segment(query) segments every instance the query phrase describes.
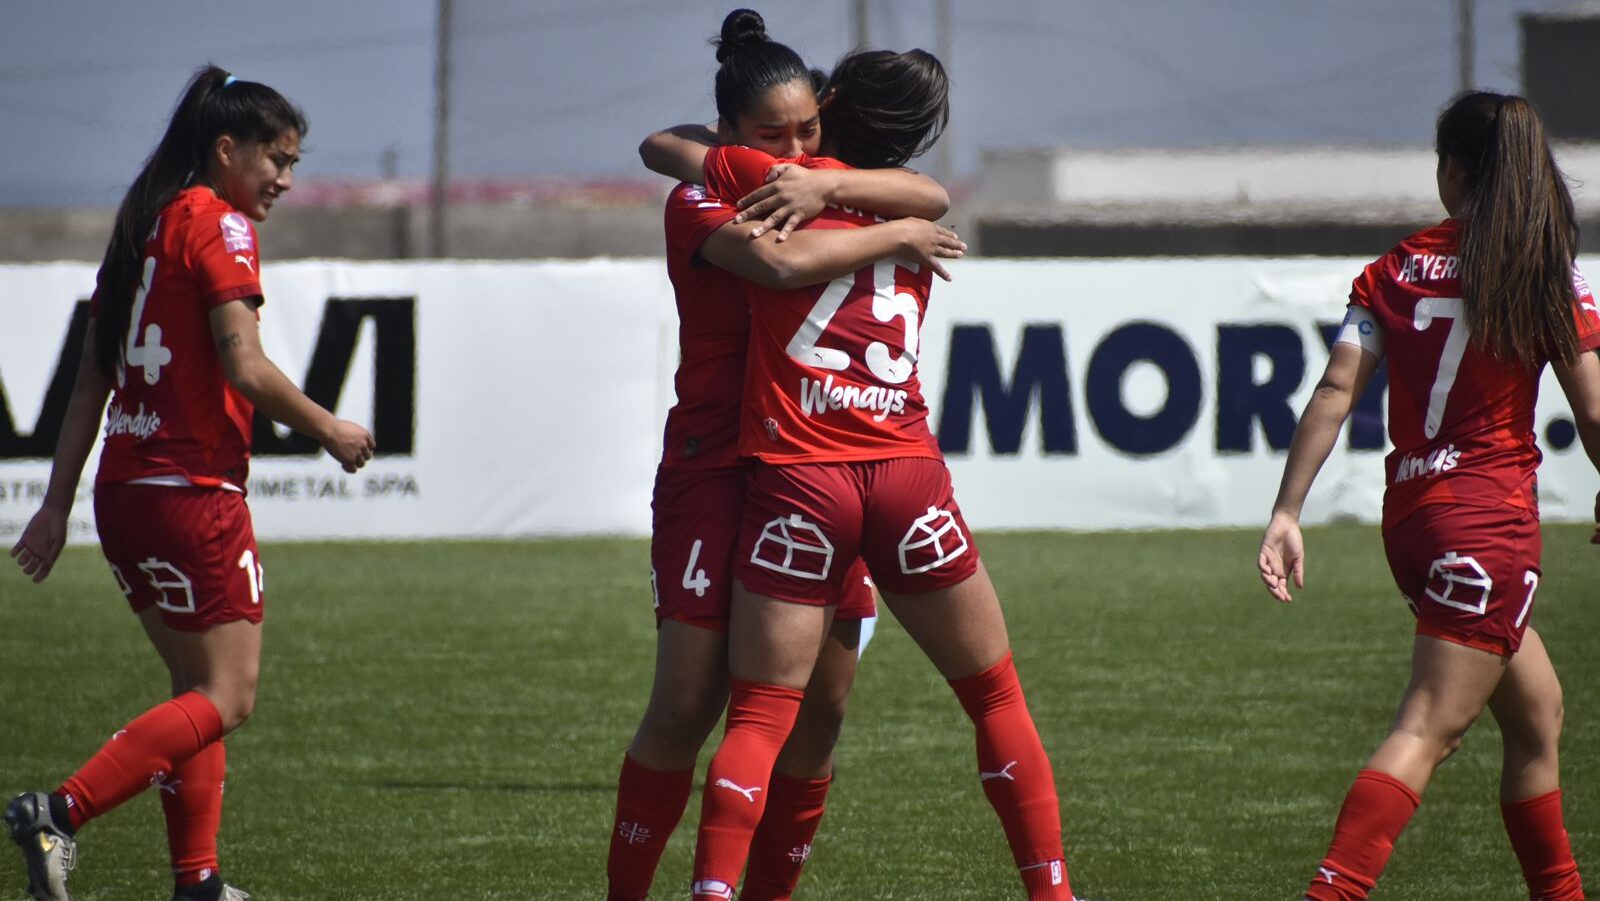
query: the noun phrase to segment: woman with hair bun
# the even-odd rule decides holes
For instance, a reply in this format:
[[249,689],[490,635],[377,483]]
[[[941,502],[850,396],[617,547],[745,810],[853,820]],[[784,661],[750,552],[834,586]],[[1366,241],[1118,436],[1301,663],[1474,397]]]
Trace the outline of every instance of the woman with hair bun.
[[1441,114],[1436,128],[1437,190],[1450,218],[1407,238],[1364,270],[1354,283],[1344,324],[1325,372],[1299,423],[1257,561],[1260,576],[1275,599],[1290,602],[1289,581],[1303,588],[1306,555],[1298,522],[1305,498],[1345,419],[1381,360],[1389,360],[1389,453],[1382,525],[1389,567],[1416,620],[1411,676],[1389,733],[1354,781],[1339,814],[1330,848],[1304,894],[1311,901],[1366,899],[1437,767],[1458,748],[1467,730],[1487,706],[1501,729],[1504,755],[1499,794],[1502,819],[1534,900],[1580,901],[1584,894],[1563,821],[1558,759],[1563,693],[1543,640],[1530,621],[1542,571],[1536,471],[1541,458],[1532,425],[1540,372],[1550,364],[1574,411],[1579,436],[1591,462],[1600,467],[1600,315],[1588,286],[1574,265],[1578,232],[1571,199],[1534,108],[1521,97],[1474,91],[1457,97]]
[[159,787],[178,901],[238,901],[248,895],[222,881],[216,846],[226,764],[224,738],[252,714],[259,668],[265,575],[244,497],[254,410],[315,439],[350,473],[360,468],[375,451],[371,433],[312,402],[262,353],[258,323],[262,299],[255,228],[291,184],[307,124],[303,113],[272,88],[206,65],[191,78],[162,138],[122,200],[93,294],[88,332],[44,501],[10,552],[25,573],[42,582],[58,560],[81,473],[110,398],[94,498],[97,530],[114,578],[169,672],[172,697],[116,730],[109,741],[55,791],[20,793],[4,811],[11,836],[22,849],[34,901],[69,901],[68,876],[78,860],[76,834],[82,826],[152,786]]
[[[779,777],[774,769],[804,712],[823,658],[816,651],[836,615],[836,592],[854,580],[847,564],[861,557],[893,612],[952,688],[975,727],[979,781],[1002,825],[1028,899],[1071,899],[1054,777],[1017,678],[1001,608],[951,491],[949,474],[927,424],[915,363],[933,274],[948,277],[937,259],[922,261],[892,253],[832,281],[774,288],[743,282],[752,328],[737,450],[752,460],[736,553],[729,645],[732,686],[727,732],[707,771],[691,896],[702,901],[732,898],[749,849],[758,848],[765,798]],[[885,224],[890,208],[826,197],[834,180],[867,172],[894,173],[936,141],[948,118],[948,79],[931,53],[859,51],[840,62],[822,91],[822,156],[783,161],[749,147],[724,146],[688,155],[685,168],[664,170],[681,178],[696,177],[701,163],[708,196],[743,199],[747,216],[787,229],[810,218],[786,240],[744,240],[740,246],[783,246],[831,234],[860,237]],[[707,259],[737,271],[738,259],[720,260],[707,242]],[[750,875],[739,897],[749,897]]]
[[[899,171],[849,173],[832,184],[832,198],[925,219],[904,219],[852,233],[811,234],[783,243],[750,240],[757,224],[737,221],[734,204],[706,194],[700,164],[718,136],[697,125],[648,138],[640,152],[657,170],[682,179],[666,203],[667,266],[680,318],[680,360],[675,379],[677,402],[669,413],[654,493],[651,556],[658,654],[650,699],[622,764],[607,868],[609,901],[635,901],[647,895],[665,846],[691,795],[696,758],[728,699],[727,634],[733,562],[747,469],[735,454],[750,321],[738,274],[769,285],[801,285],[840,277],[893,252],[931,263],[935,255],[959,255],[961,244],[954,234],[927,221],[946,212],[948,194],[930,178]],[[777,766],[743,896],[750,901],[789,897],[806,861],[831,781],[832,757],[856,663],[862,619],[875,613],[872,591],[860,567],[847,584],[797,727]],[[816,152],[822,130],[811,73],[793,50],[769,38],[759,13],[737,9],[726,17],[717,41],[716,101],[721,139],[789,158]]]

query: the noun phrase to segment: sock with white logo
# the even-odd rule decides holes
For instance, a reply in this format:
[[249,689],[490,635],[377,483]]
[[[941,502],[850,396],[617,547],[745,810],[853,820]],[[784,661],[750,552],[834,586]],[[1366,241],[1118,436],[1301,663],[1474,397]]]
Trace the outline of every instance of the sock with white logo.
[[1532,798],[1502,804],[1502,814],[1505,827],[1528,884],[1530,897],[1542,901],[1583,901],[1584,895],[1578,868],[1572,853],[1569,837],[1563,823],[1562,792],[1558,790]]
[[625,755],[618,786],[617,803],[607,867],[609,883],[607,901],[642,901],[646,898],[668,839],[680,820],[692,791],[694,770],[658,771],[639,764],[630,756]]
[[707,770],[693,872],[693,898],[718,899],[729,897],[749,854],[751,839],[766,807],[773,766],[797,717],[803,694],[802,690],[732,679],[725,735]]
[[74,827],[105,813],[144,790],[168,778],[183,762],[223,736],[221,716],[210,700],[198,692],[189,691],[148,710],[121,730],[58,789],[58,794],[69,795],[74,799],[71,814]]
[[1364,769],[1359,773],[1342,806],[1329,850],[1305,894],[1314,901],[1363,901],[1374,887],[1392,852],[1394,843],[1420,804],[1420,798],[1409,786],[1391,775],[1373,769]]
[[740,896],[741,901],[789,901],[796,888],[803,868],[811,853],[812,844],[824,812],[825,800],[831,785],[832,776],[819,779],[797,779],[774,772],[771,779],[770,794],[766,809],[752,840],[747,875]]
[[1070,901],[1072,895],[1065,866],[1058,798],[1053,771],[1024,698],[1010,651],[999,661],[980,673],[949,682],[975,727],[979,774],[984,793],[1000,819],[1030,901]]
[[223,788],[226,772],[225,742],[215,741],[181,764],[158,787],[165,821],[175,885],[180,888],[201,883],[216,873],[218,866],[217,837],[222,815]]

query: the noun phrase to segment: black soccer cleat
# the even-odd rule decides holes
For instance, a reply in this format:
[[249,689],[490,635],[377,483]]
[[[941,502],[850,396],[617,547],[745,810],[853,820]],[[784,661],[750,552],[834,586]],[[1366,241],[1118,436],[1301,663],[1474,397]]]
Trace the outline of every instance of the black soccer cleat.
[[68,877],[75,865],[77,848],[70,825],[58,824],[52,815],[48,795],[44,793],[30,792],[16,795],[3,814],[12,839],[22,850],[29,880],[27,890],[33,901],[72,901],[67,885]]

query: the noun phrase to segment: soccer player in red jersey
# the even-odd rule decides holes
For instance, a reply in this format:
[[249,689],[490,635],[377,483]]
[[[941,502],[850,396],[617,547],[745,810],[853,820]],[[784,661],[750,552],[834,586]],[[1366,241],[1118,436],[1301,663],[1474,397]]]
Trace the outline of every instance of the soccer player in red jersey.
[[278,91],[207,65],[190,80],[166,131],[121,204],[93,294],[90,325],[43,505],[10,553],[36,582],[48,577],[64,545],[67,522],[80,476],[110,398],[94,499],[98,533],[113,576],[171,675],[172,698],[130,721],[54,792],[21,793],[5,809],[6,821],[26,860],[30,895],[37,901],[69,901],[67,878],[76,861],[76,832],[86,823],[153,785],[160,790],[175,881],[174,901],[235,901],[247,895],[221,880],[216,847],[225,772],[224,736],[242,724],[252,712],[259,666],[264,575],[244,497],[254,410],[314,438],[351,473],[374,453],[373,438],[363,426],[337,418],[305,396],[261,351],[258,322],[262,296],[254,221],[263,221],[278,198],[289,189],[307,121]]
[[[623,764],[607,869],[611,901],[642,899],[647,894],[666,842],[687,804],[697,755],[727,702],[727,627],[733,560],[747,469],[735,452],[750,322],[737,273],[770,285],[797,285],[827,281],[891,253],[960,255],[955,235],[922,220],[889,223],[869,236],[813,235],[784,243],[750,240],[761,225],[736,223],[737,207],[705,192],[697,161],[669,197],[666,210],[667,262],[679,312],[681,358],[675,379],[678,402],[669,413],[653,502],[652,574],[658,625],[657,667],[649,703]],[[836,595],[842,611],[827,637],[796,733],[780,758],[744,897],[749,901],[775,901],[791,895],[817,827],[831,778],[832,753],[855,669],[860,621],[875,611],[864,569],[858,566]],[[809,72],[792,50],[767,38],[760,15],[739,9],[726,18],[719,43],[716,91],[721,138],[788,157],[816,151],[820,132],[817,103]],[[948,195],[931,179],[904,172],[862,172],[832,185],[840,200],[877,204],[896,212],[936,217],[947,209]],[[641,150],[647,161],[658,157],[649,139]],[[689,140],[699,160],[707,145]]]
[[[952,496],[948,471],[929,431],[915,367],[922,318],[936,262],[889,258],[814,287],[771,290],[746,282],[752,329],[738,452],[754,459],[736,557],[737,582],[729,627],[731,691],[727,732],[707,774],[691,895],[697,899],[731,899],[773,784],[773,765],[798,715],[850,561],[863,557],[890,607],[956,691],[978,730],[979,777],[1004,827],[1029,898],[1070,899],[1053,774],[1017,682],[1000,607]],[[839,64],[823,96],[823,152],[838,159],[802,158],[794,162],[812,170],[898,167],[932,144],[946,122],[948,85],[938,60],[920,51],[898,54],[880,51],[854,54]],[[721,147],[705,158],[706,191],[721,198],[745,197],[764,185],[775,159],[751,148]],[[869,205],[840,204],[827,210],[788,239],[879,228],[884,224]]]
[[1541,370],[1550,363],[1576,415],[1578,433],[1590,459],[1600,468],[1600,316],[1594,298],[1574,264],[1578,238],[1571,199],[1533,108],[1520,97],[1479,92],[1461,95],[1440,115],[1436,135],[1438,192],[1450,218],[1408,238],[1364,270],[1354,283],[1344,327],[1297,430],[1258,560],[1260,576],[1277,600],[1290,602],[1289,582],[1304,587],[1305,555],[1298,519],[1304,500],[1346,417],[1382,358],[1390,361],[1389,453],[1382,525],[1388,564],[1416,619],[1411,678],[1390,732],[1346,795],[1329,850],[1304,895],[1314,901],[1366,899],[1436,768],[1451,755],[1486,705],[1501,728],[1505,747],[1499,799],[1505,826],[1534,901],[1578,901],[1584,894],[1563,821],[1558,769],[1563,694],[1543,641],[1529,621],[1541,572],[1533,414]]

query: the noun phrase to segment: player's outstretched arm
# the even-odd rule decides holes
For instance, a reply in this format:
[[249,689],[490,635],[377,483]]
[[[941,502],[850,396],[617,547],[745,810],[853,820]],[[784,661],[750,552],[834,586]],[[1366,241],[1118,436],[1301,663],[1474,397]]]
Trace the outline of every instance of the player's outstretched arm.
[[653,133],[640,144],[639,153],[645,166],[653,172],[684,182],[699,184],[704,181],[704,163],[707,152],[719,143],[713,128],[703,125],[688,124],[676,126]]
[[768,171],[766,183],[738,201],[739,213],[734,222],[759,221],[759,227],[751,233],[755,238],[777,227],[779,241],[786,240],[795,228],[819,214],[829,203],[872,211],[889,218],[908,217],[936,220],[948,213],[950,202],[948,192],[939,182],[925,175],[904,169],[811,169],[791,164],[777,164]]
[[749,223],[725,225],[712,233],[700,247],[700,255],[713,264],[769,288],[787,289],[825,283],[887,258],[902,257],[930,268],[947,281],[951,278],[939,260],[960,258],[967,247],[954,232],[922,219],[907,218],[856,229],[808,229],[780,245],[773,234],[754,241],[747,234],[754,226]]
[[[1600,471],[1600,351],[1581,353],[1573,364],[1555,363],[1553,369],[1573,411],[1579,438],[1593,465]],[[1597,495],[1595,513],[1598,529],[1590,541],[1600,545],[1600,495]]]
[[226,379],[266,416],[318,441],[348,472],[354,473],[371,458],[375,446],[373,437],[367,429],[354,422],[339,419],[309,398],[268,359],[261,348],[255,308],[259,299],[251,298],[226,303],[214,308],[209,317]]
[[111,389],[111,380],[100,371],[95,361],[97,356],[94,322],[90,319],[73,389],[57,441],[49,482],[41,509],[32,517],[10,552],[20,567],[37,582],[42,582],[49,574],[64,547],[68,520],[85,463],[94,443]]
[[1305,499],[1315,478],[1333,448],[1345,419],[1379,363],[1378,356],[1351,343],[1335,343],[1329,362],[1300,419],[1289,452],[1279,490],[1258,557],[1258,572],[1271,594],[1283,603],[1292,600],[1287,584],[1291,578],[1296,587],[1304,587],[1305,557],[1299,523]]

